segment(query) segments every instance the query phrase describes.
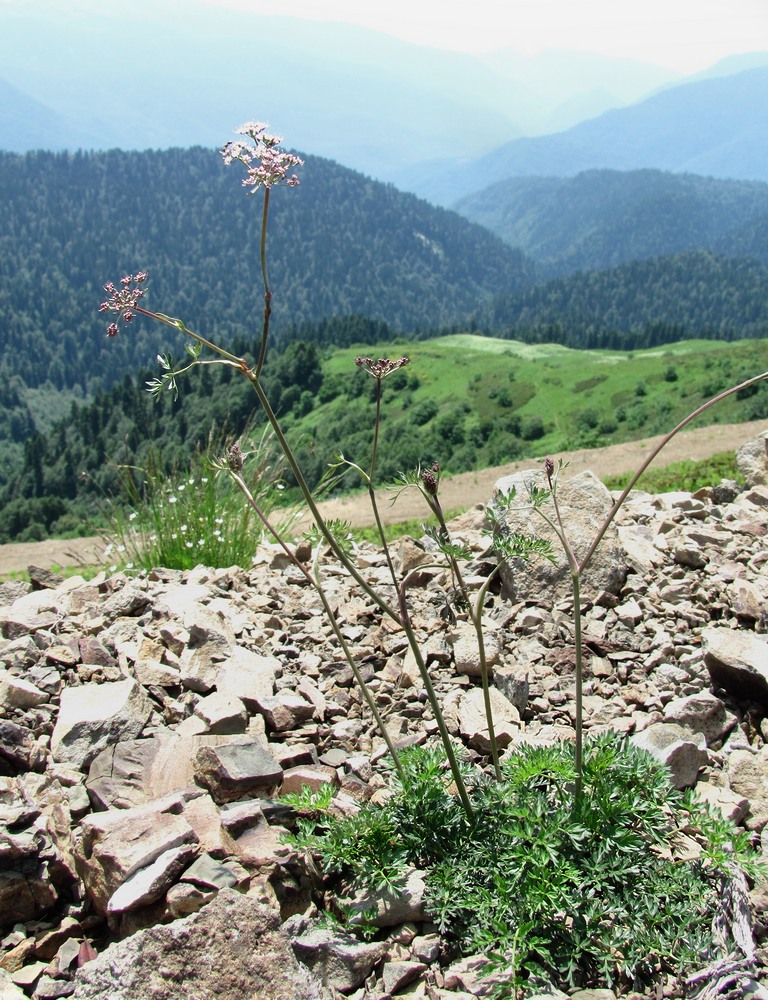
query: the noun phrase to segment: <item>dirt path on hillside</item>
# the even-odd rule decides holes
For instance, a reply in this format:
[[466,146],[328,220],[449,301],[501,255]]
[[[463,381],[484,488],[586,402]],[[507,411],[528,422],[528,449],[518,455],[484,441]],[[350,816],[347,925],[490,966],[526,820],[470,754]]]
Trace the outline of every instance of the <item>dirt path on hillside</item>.
[[[53,566],[108,565],[104,555],[105,543],[103,538],[86,538],[0,545],[0,577],[26,569],[30,565],[46,568]],[[762,420],[742,424],[716,425],[682,432],[666,447],[654,465],[664,465],[686,459],[703,459],[719,452],[735,450],[756,434],[768,428],[768,422]],[[568,474],[573,475],[588,469],[600,477],[633,471],[662,438],[654,437],[601,448],[559,453],[552,456],[556,461],[561,458],[569,462]],[[522,469],[536,467],[539,463],[533,458],[505,465],[457,475],[441,481],[440,494],[443,508],[450,512],[487,502],[497,478]],[[353,527],[364,527],[373,523],[367,496],[359,494],[320,504],[324,516],[348,520]],[[380,511],[386,524],[425,517],[424,503],[416,490],[407,490],[392,504],[389,495],[381,495]]]

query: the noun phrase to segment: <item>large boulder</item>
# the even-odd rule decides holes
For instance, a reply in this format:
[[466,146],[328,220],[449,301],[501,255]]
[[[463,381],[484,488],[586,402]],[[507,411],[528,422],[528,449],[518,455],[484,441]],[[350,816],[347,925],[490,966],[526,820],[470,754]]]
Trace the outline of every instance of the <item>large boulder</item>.
[[[541,558],[516,558],[502,564],[501,577],[506,596],[512,601],[560,600],[571,595],[571,579],[566,556],[554,530],[546,520],[557,521],[552,499],[542,507],[542,516],[532,511],[528,498],[530,487],[548,488],[544,471],[529,470],[498,479],[495,490],[507,495],[513,487],[516,491],[516,499],[506,517],[506,526],[510,533],[543,538],[551,543],[554,562]],[[612,506],[611,493],[592,472],[584,472],[568,480],[560,480],[557,486],[557,496],[562,520],[566,528],[568,540],[577,560],[584,557]],[[582,596],[593,597],[604,591],[618,594],[625,581],[628,570],[626,558],[615,527],[611,525],[591,559],[582,582]]]
[[113,944],[93,961],[86,964],[77,973],[74,1000],[134,1000],[145,997],[155,1000],[176,1000],[180,996],[194,996],[195,1000],[241,1000],[246,997],[259,997],[271,1000],[322,1000],[329,995],[295,959],[288,936],[280,928],[279,915],[253,898],[224,888],[200,911],[170,924],[141,930],[125,940]]
[[768,485],[768,430],[760,433],[740,447],[735,455],[738,468],[748,487],[758,485]]
[[736,630],[721,626],[714,626],[702,630],[701,636],[705,662],[713,684],[740,698],[752,698],[768,703],[768,636],[742,630]]

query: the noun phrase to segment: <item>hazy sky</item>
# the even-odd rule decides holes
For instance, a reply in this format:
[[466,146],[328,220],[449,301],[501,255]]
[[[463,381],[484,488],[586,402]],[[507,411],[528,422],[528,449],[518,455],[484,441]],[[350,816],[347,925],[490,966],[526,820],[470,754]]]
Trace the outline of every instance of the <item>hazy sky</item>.
[[204,0],[209,3],[270,14],[346,22],[373,28],[412,42],[468,52],[484,52],[510,45],[529,55],[547,48],[592,52],[656,63],[683,72],[695,72],[732,53],[768,51],[768,0],[471,0],[343,0],[294,0],[284,5],[271,0]]

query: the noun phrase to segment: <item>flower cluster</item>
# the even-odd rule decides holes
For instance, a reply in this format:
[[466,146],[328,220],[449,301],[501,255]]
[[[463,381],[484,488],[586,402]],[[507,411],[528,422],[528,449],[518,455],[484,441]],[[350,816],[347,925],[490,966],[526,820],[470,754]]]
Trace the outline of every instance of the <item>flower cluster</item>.
[[221,150],[225,164],[229,165],[234,161],[239,161],[246,167],[247,175],[243,182],[243,186],[251,188],[251,194],[261,187],[269,188],[283,182],[292,187],[299,185],[299,180],[295,173],[288,173],[294,167],[303,165],[304,161],[295,155],[280,149],[281,137],[272,135],[266,132],[268,125],[263,122],[249,122],[237,128],[237,134],[248,138],[228,142]]
[[107,337],[115,337],[118,332],[118,322],[129,324],[134,317],[138,301],[145,295],[146,289],[141,287],[147,279],[147,273],[139,270],[136,275],[127,275],[120,279],[120,285],[118,289],[111,281],[103,286],[109,297],[106,301],[102,302],[99,308],[100,312],[113,312],[118,314],[118,321],[110,324],[107,329]]
[[398,369],[410,363],[409,358],[404,356],[394,360],[381,358],[376,361],[369,357],[356,357],[354,363],[360,368],[372,375],[375,379],[380,380],[388,376]]
[[431,469],[422,470],[421,475],[422,485],[425,492],[432,497],[436,497],[438,492],[440,473],[440,468],[439,464],[434,462]]

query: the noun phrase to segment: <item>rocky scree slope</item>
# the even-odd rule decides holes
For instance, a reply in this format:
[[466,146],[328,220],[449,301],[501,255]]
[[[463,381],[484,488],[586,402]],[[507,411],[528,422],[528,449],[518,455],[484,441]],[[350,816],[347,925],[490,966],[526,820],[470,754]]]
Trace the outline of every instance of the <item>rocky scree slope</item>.
[[[442,966],[439,937],[429,915],[418,871],[400,896],[377,899],[379,937],[354,943],[317,922],[310,875],[283,836],[296,819],[279,794],[332,784],[339,810],[353,811],[385,790],[384,745],[338,652],[316,595],[281,551],[265,544],[251,569],[162,571],[134,579],[121,574],[63,580],[32,569],[32,582],[0,585],[0,997],[221,998],[383,998],[398,994],[458,1000],[483,995],[482,955]],[[677,787],[690,787],[761,838],[768,822],[768,430],[738,453],[747,488],[726,482],[698,494],[631,495],[593,568],[584,625],[588,652],[585,710],[587,728],[624,732],[668,764]],[[560,569],[533,562],[505,575],[486,605],[487,646],[494,673],[493,697],[500,743],[506,747],[574,732],[572,627]],[[404,637],[332,562],[322,561],[324,581],[345,634],[399,745],[428,741],[437,731]],[[415,621],[451,728],[478,764],[488,752],[476,653],[467,622],[445,620],[448,579],[426,567],[410,593]],[[561,495],[575,548],[583,547],[611,496],[593,476],[586,473],[562,484]],[[469,580],[477,587],[490,569],[480,506],[453,522],[453,530],[476,553]],[[757,885],[752,894],[758,961],[768,932],[768,887]],[[400,541],[397,567],[402,573],[429,561],[428,539]],[[387,568],[377,551],[361,546],[357,556],[365,574],[386,588]],[[296,553],[309,558],[307,542]]]

